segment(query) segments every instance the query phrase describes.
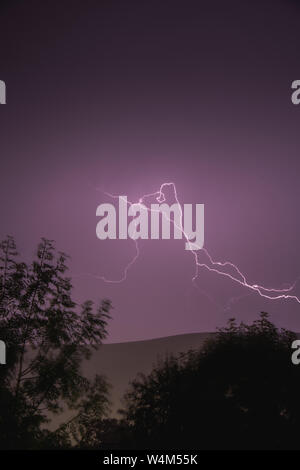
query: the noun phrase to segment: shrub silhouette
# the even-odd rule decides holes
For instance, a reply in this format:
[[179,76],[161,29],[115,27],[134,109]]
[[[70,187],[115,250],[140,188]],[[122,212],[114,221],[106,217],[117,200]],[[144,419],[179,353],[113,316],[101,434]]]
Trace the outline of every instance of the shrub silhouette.
[[126,395],[126,406],[122,413],[131,439],[131,448],[144,448],[177,449],[185,448],[204,449],[274,449],[299,447],[297,432],[300,421],[300,369],[291,363],[291,345],[296,336],[289,331],[279,330],[270,322],[266,313],[262,313],[259,319],[249,326],[242,323],[238,326],[232,318],[226,328],[219,330],[216,336],[208,341],[203,349],[198,351],[190,351],[177,357],[170,357],[160,364],[147,376],[141,374],[131,385]]

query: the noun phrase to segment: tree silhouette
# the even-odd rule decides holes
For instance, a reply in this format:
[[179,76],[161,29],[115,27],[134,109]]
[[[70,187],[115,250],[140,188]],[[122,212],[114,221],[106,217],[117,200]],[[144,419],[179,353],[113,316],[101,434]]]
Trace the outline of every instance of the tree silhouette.
[[227,327],[218,331],[217,335],[208,341],[202,350],[189,352],[175,357],[170,357],[156,366],[149,376],[141,374],[131,385],[126,397],[126,405],[123,415],[131,439],[131,448],[149,448],[178,449],[184,448],[207,449],[265,449],[298,448],[298,429],[300,422],[300,370],[291,363],[291,345],[296,336],[289,331],[279,330],[270,322],[266,313],[262,313],[259,319],[249,326],[242,323],[238,326],[234,320],[230,320]]
[[[106,329],[111,305],[109,300],[103,300],[95,312],[92,301],[86,301],[79,310],[71,295],[72,286],[70,278],[66,276],[67,267],[66,263],[67,257],[64,253],[55,253],[53,242],[43,238],[38,247],[35,259],[29,264],[19,261],[14,239],[8,236],[0,245],[0,338],[7,344],[7,364],[0,366],[0,431],[1,435],[0,444],[1,448],[23,448],[40,446],[44,440],[49,446],[70,445],[72,436],[83,440],[87,430],[83,424],[86,417],[95,415],[99,420],[107,410],[108,402],[108,386],[102,377],[96,376],[94,382],[90,383],[81,373],[81,361],[90,357],[92,348],[97,348],[107,333]],[[75,410],[76,414],[69,423],[60,427],[54,434],[41,428],[47,422],[50,413],[60,413],[65,405]],[[96,398],[97,410],[93,404]]]

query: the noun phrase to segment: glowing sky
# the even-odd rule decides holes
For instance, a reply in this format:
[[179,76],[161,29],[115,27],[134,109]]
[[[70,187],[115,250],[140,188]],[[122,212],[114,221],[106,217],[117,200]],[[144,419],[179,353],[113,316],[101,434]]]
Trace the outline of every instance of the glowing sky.
[[[0,156],[1,236],[14,235],[22,253],[29,258],[41,235],[56,240],[58,248],[70,254],[76,300],[111,298],[114,308],[109,341],[135,340],[182,333],[213,330],[234,315],[242,320],[252,320],[260,310],[269,311],[278,325],[300,330],[300,305],[292,301],[269,301],[211,272],[200,270],[196,289],[191,280],[195,272],[192,256],[184,250],[184,241],[141,241],[140,255],[123,284],[104,284],[98,277],[120,278],[125,267],[135,254],[135,243],[131,240],[102,242],[96,238],[96,207],[111,200],[100,191],[122,194],[135,201],[143,194],[156,191],[164,181],[174,181],[182,203],[205,203],[205,246],[215,260],[229,260],[238,265],[250,282],[272,287],[285,287],[300,277],[299,236],[299,140],[300,108],[291,104],[291,81],[300,78],[299,54],[300,36],[300,4],[296,1],[270,0],[188,1],[85,1],[64,1],[53,4],[30,0],[4,2],[1,7],[0,54],[0,78],[7,84],[7,105],[0,107]],[[300,281],[292,293],[300,296]]]

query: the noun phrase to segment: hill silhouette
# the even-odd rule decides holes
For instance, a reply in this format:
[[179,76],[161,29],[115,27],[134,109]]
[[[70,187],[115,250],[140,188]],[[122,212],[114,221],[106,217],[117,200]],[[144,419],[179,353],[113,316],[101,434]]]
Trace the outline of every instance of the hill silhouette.
[[[104,374],[111,386],[111,417],[118,417],[118,410],[122,405],[122,398],[128,388],[129,382],[135,378],[139,372],[146,374],[150,373],[157,361],[164,358],[169,355],[187,351],[191,349],[196,349],[201,348],[208,337],[215,333],[204,333],[195,333],[164,337],[148,340],[120,343],[102,344],[97,351],[93,351],[90,360],[82,362],[82,372],[87,378],[91,378],[96,374]],[[68,419],[73,415],[67,411],[61,415],[52,417],[50,429],[54,429],[60,424]]]

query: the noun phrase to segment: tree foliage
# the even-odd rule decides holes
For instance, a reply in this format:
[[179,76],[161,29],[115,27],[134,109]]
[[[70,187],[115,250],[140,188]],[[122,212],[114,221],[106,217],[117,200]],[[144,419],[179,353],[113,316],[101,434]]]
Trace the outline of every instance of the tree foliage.
[[266,313],[262,313],[259,319],[251,325],[237,324],[232,318],[225,329],[219,330],[216,336],[208,340],[204,348],[198,351],[190,351],[177,357],[170,357],[156,366],[149,376],[140,375],[131,385],[126,397],[126,406],[123,412],[131,439],[131,446],[135,448],[152,448],[239,449],[298,448],[298,440],[297,430],[300,423],[300,370],[291,363],[291,345],[296,336],[287,330],[279,330],[270,322]]
[[[106,412],[108,403],[107,386],[103,378],[97,376],[92,384],[83,375],[81,369],[82,360],[90,357],[92,348],[97,348],[106,335],[111,305],[109,300],[103,300],[96,310],[91,301],[86,301],[80,308],[72,299],[72,288],[71,279],[66,275],[67,267],[67,257],[63,252],[55,253],[54,242],[43,238],[39,245],[34,260],[29,264],[19,260],[14,239],[8,236],[0,245],[0,339],[4,340],[7,346],[7,364],[0,368],[1,387],[0,392],[0,420],[1,444],[2,448],[33,447],[41,444],[44,439],[53,446],[60,444],[70,445],[72,432],[79,439],[85,439],[84,419],[95,412],[92,403],[96,396],[98,418]],[[61,427],[55,434],[42,429],[49,418],[49,413],[62,413],[64,405],[76,412],[72,420],[72,426]]]

